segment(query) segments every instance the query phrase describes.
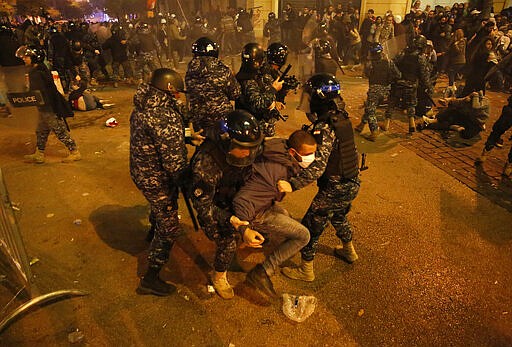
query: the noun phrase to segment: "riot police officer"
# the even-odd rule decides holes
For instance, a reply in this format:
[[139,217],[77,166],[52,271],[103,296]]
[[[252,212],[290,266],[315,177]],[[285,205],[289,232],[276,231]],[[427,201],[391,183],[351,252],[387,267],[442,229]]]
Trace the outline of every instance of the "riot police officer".
[[160,50],[160,46],[156,38],[153,34],[151,28],[148,23],[141,23],[134,38],[134,45],[136,48],[137,54],[136,67],[137,65],[136,71],[139,77],[139,82],[145,81],[149,72],[154,71],[157,67],[156,59]]
[[[308,118],[313,122],[312,132],[317,138],[317,142],[322,145],[324,139],[328,138],[329,133],[334,134],[334,142],[329,153],[325,169],[317,181],[319,189],[303,219],[302,223],[308,228],[311,236],[309,243],[301,250],[302,262],[298,267],[286,267],[282,269],[283,274],[290,278],[308,281],[314,281],[313,263],[318,241],[329,221],[336,232],[336,236],[342,241],[342,245],[335,246],[335,255],[350,263],[358,259],[352,243],[352,230],[347,218],[351,205],[359,190],[360,182],[358,176],[358,156],[354,140],[353,129],[340,94],[340,82],[332,75],[323,73],[312,76],[305,85],[304,92],[308,94],[309,106]],[[317,176],[321,171],[321,165],[315,169]],[[297,188],[292,182],[292,187]]]
[[276,18],[276,14],[274,12],[270,12],[268,15],[268,19],[267,23],[265,23],[263,31],[264,36],[268,38],[268,41],[270,44],[281,41],[281,25],[280,21]]
[[[417,103],[417,92],[418,88],[424,88],[427,94],[431,95],[433,91],[433,87],[429,76],[429,72],[427,67],[428,63],[423,53],[427,43],[427,39],[421,35],[414,38],[411,46],[407,47],[403,52],[395,58],[395,63],[403,77],[395,83],[390,100],[391,103],[390,108],[395,105],[401,96],[404,106],[406,107],[409,120],[409,134],[416,132],[415,123],[415,110]],[[382,129],[387,131],[387,128]]]
[[189,62],[185,80],[188,93],[191,118],[195,126],[204,130],[207,137],[214,140],[219,134],[219,121],[227,116],[233,109],[231,100],[235,101],[241,94],[241,89],[239,84],[230,68],[226,65],[218,58],[219,52],[219,47],[217,43],[208,37],[202,37],[195,41],[192,47],[193,59]]
[[65,120],[57,115],[60,102],[66,102],[57,89],[53,81],[53,77],[44,63],[45,55],[44,51],[38,48],[24,46],[20,46],[16,52],[16,56],[24,61],[25,65],[30,68],[28,73],[29,81],[29,90],[33,91],[37,90],[41,92],[44,101],[44,105],[38,107],[39,117],[36,132],[37,145],[34,153],[24,157],[28,162],[40,164],[45,162],[45,157],[44,153],[49,135],[53,131],[57,138],[66,146],[70,153],[62,162],[73,162],[81,159],[81,155],[74,140],[70,136]]
[[[151,242],[148,257],[149,266],[146,274],[142,277],[137,291],[141,294],[152,294],[165,297],[175,291],[175,286],[164,281],[159,276],[159,272],[168,260],[170,251],[176,239],[180,233],[178,214],[178,189],[187,167],[187,149],[185,145],[185,136],[184,121],[177,99],[184,86],[181,76],[173,70],[165,68],[154,70],[149,84],[141,83],[134,97],[134,109],[130,118],[130,172],[132,180],[150,204],[151,215],[155,234]],[[201,141],[200,136],[191,139]]]
[[[367,98],[365,106],[365,111],[360,124],[353,129],[361,133],[368,122],[371,133],[368,139],[374,142],[379,134],[379,127],[376,116],[376,110],[379,104],[388,98],[390,92],[391,84],[402,76],[394,63],[383,56],[383,47],[378,43],[370,43],[369,46],[368,62],[365,67],[365,74],[369,79],[369,88],[367,94]],[[390,108],[386,113],[385,128],[389,127]]]
[[261,150],[261,145],[264,137],[255,118],[245,110],[235,110],[228,115],[222,128],[224,133],[219,140],[213,141],[208,139],[198,148],[191,161],[193,180],[191,196],[193,204],[197,212],[198,221],[208,238],[216,243],[216,249],[214,263],[214,272],[211,277],[211,281],[217,293],[224,299],[230,299],[234,297],[234,291],[227,279],[226,274],[236,252],[236,232],[232,224],[233,220],[231,209],[233,198],[238,190],[251,173],[251,165]]
[[241,67],[236,77],[240,84],[242,89],[242,94],[236,102],[236,108],[245,109],[257,117],[263,132],[266,136],[270,137],[275,135],[275,123],[280,116],[278,106],[276,103],[276,93],[282,89],[284,81],[279,81],[279,78],[274,79],[269,75],[264,73],[261,69],[264,61],[265,55],[261,46],[257,43],[249,43],[244,46],[241,56],[242,60]]
[[333,51],[331,43],[327,40],[323,39],[320,39],[315,41],[313,45],[314,49],[314,65],[315,73],[327,73],[335,75],[338,67],[331,53]]

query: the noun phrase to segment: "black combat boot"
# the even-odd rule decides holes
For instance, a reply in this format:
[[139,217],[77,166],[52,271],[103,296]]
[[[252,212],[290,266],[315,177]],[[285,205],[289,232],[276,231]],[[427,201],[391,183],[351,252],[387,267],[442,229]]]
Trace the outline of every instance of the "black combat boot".
[[270,278],[261,264],[257,264],[247,275],[247,282],[254,287],[260,290],[264,293],[271,297],[275,297],[277,294],[273,286],[272,282]]
[[153,267],[149,267],[147,272],[141,280],[137,289],[137,294],[153,294],[159,296],[167,296],[171,294],[177,290],[175,286],[164,281],[159,278],[159,274],[160,268]]

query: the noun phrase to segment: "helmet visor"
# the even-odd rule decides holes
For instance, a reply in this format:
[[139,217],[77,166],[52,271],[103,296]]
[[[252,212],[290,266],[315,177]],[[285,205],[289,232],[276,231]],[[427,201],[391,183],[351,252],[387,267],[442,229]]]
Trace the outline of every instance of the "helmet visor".
[[250,147],[241,145],[235,141],[231,141],[226,157],[227,164],[237,167],[245,167],[251,165],[260,151],[260,142],[256,145]]

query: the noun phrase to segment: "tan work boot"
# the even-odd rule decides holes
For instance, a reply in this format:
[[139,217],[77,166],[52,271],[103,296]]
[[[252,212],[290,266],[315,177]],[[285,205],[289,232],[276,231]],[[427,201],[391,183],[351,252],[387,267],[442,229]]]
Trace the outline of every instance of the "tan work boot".
[[45,162],[44,153],[44,151],[42,151],[36,148],[35,153],[30,155],[25,155],[24,158],[27,161],[33,163],[41,164]]
[[354,126],[354,130],[360,133],[363,131],[366,124],[367,123],[360,122],[362,123],[359,123],[355,128]]
[[348,242],[343,242],[343,245],[340,245],[336,246],[334,251],[335,255],[339,257],[347,262],[351,264],[352,263],[358,259],[358,256],[354,249],[352,241]]
[[512,163],[507,161],[504,167],[502,175],[508,177],[510,177],[512,174]]
[[390,126],[390,119],[388,118],[387,117],[383,123],[379,123],[379,126],[382,131],[388,131]]
[[371,131],[371,134],[366,138],[370,141],[375,142],[378,137],[380,133],[378,128],[373,131]]
[[65,158],[62,161],[62,162],[67,163],[74,162],[72,161],[77,161],[81,160],[81,155],[77,148],[76,150],[71,151],[69,155]]
[[313,267],[313,261],[308,261],[302,260],[300,265],[295,267],[285,267],[281,269],[282,273],[289,278],[303,281],[310,282],[314,281],[315,277]]
[[475,163],[478,164],[484,163],[486,161],[487,157],[487,156],[490,151],[487,151],[484,146],[484,148],[481,153],[480,156],[475,159]]
[[232,299],[234,296],[234,291],[230,284],[228,283],[227,278],[227,272],[214,272],[211,277],[212,284],[219,296],[227,300]]

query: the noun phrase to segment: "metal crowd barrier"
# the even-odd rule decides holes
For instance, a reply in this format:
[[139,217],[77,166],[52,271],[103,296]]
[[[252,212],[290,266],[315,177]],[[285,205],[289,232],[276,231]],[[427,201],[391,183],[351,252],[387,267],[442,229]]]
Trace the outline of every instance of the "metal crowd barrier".
[[8,194],[3,175],[0,168],[0,282],[0,334],[13,322],[18,319],[32,307],[49,302],[71,297],[87,295],[86,292],[74,289],[68,290],[61,290],[41,295],[37,295],[33,284],[29,261],[24,246],[18,226]]

